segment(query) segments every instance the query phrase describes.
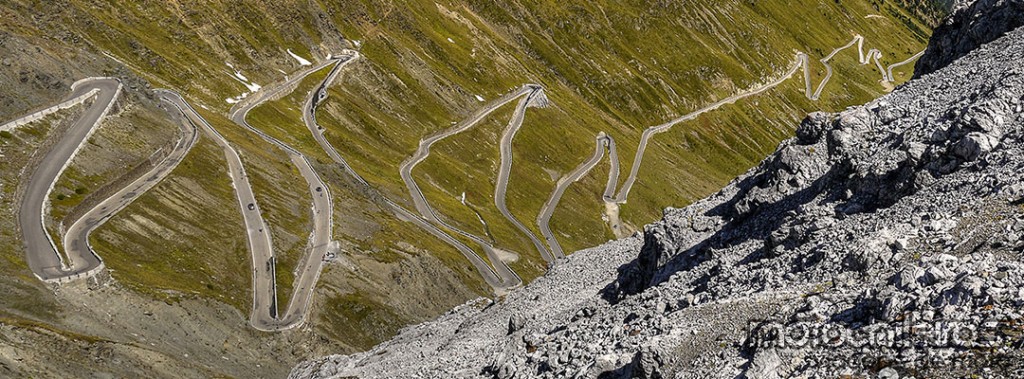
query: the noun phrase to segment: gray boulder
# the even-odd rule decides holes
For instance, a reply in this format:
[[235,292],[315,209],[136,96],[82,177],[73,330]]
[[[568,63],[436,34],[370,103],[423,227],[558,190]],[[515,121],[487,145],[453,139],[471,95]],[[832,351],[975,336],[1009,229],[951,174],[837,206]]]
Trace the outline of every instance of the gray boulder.
[[978,0],[967,6],[959,9],[934,31],[924,54],[915,66],[914,78],[933,73],[975,50],[983,44],[991,42],[1024,24],[1024,0]]

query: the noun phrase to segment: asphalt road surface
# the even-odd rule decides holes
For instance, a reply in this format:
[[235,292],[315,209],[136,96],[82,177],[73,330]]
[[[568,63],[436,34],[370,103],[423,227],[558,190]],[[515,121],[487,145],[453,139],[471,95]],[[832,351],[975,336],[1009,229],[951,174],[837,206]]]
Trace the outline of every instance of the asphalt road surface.
[[107,78],[93,78],[76,83],[68,99],[77,97],[96,89],[100,91],[95,95],[94,101],[72,125],[54,146],[48,151],[29,177],[24,198],[20,206],[18,218],[21,227],[28,265],[39,279],[49,282],[76,277],[88,276],[104,268],[102,260],[89,249],[77,249],[68,254],[66,263],[44,226],[44,218],[48,212],[48,198],[57,180],[108,111],[120,92],[121,86],[119,80]]
[[[42,281],[57,282],[85,277],[103,269],[103,262],[87,243],[90,233],[167,176],[188,153],[197,140],[199,127],[224,150],[239,206],[242,213],[253,262],[253,307],[249,322],[259,330],[271,331],[292,328],[304,322],[332,237],[333,204],[329,189],[303,154],[248,124],[245,115],[257,106],[290,93],[309,74],[334,64],[330,74],[307,98],[303,106],[303,121],[323,150],[350,175],[372,192],[377,193],[327,141],[316,121],[315,108],[327,97],[326,89],[347,64],[359,58],[358,52],[346,51],[343,55],[306,67],[280,83],[263,88],[234,106],[230,112],[230,119],[284,151],[305,180],[312,197],[311,214],[314,224],[306,251],[297,268],[292,297],[283,314],[279,313],[275,275],[276,263],[271,237],[237,151],[179,95],[171,91],[158,90],[158,94],[181,111],[188,123],[181,125],[183,134],[170,153],[151,170],[93,208],[71,225],[63,237],[64,253],[63,257],[43,224],[48,212],[48,198],[57,180],[109,110],[121,90],[119,80],[109,78],[90,78],[74,84],[69,100],[95,91],[94,101],[44,156],[39,166],[31,172],[18,215],[30,268]],[[803,68],[806,98],[817,100],[834,74],[829,62],[840,52],[857,45],[860,65],[874,63],[882,75],[882,82],[893,82],[893,70],[920,57],[921,53],[883,69],[879,49],[863,50],[864,38],[858,35],[820,60],[827,72],[816,88],[812,87],[809,59],[805,53],[797,53],[795,63],[785,75],[765,85],[729,97],[665,123],[644,130],[628,176],[615,193],[620,171],[614,138],[603,133],[596,136],[594,155],[559,180],[536,220],[549,249],[507,209],[507,190],[512,164],[512,141],[524,122],[526,108],[543,97],[543,88],[530,84],[491,102],[457,125],[424,138],[413,155],[402,163],[399,170],[419,215],[413,213],[386,197],[380,197],[400,219],[413,223],[459,250],[480,273],[486,282],[497,290],[518,286],[523,282],[500,258],[499,251],[486,240],[450,225],[431,207],[412,175],[413,168],[429,157],[432,144],[471,128],[497,109],[517,99],[521,99],[500,141],[501,161],[495,191],[495,205],[503,215],[531,240],[544,259],[551,262],[565,255],[549,227],[551,217],[567,187],[589,173],[603,159],[606,149],[612,163],[603,197],[607,212],[625,202],[636,180],[647,146],[654,135],[667,131],[676,125],[742,99],[760,94],[783,83]],[[490,262],[485,261],[472,249],[443,229],[449,230],[480,245]],[[622,227],[612,218],[613,228]]]
[[223,149],[228,166],[228,171],[244,221],[249,248],[253,258],[253,305],[250,315],[250,323],[253,327],[260,328],[273,321],[273,316],[268,322],[263,315],[276,313],[276,307],[273,296],[274,286],[273,280],[267,280],[266,273],[259,274],[269,269],[268,262],[273,256],[271,236],[261,215],[260,209],[254,195],[242,162],[237,152],[219,132],[214,128],[192,107],[179,94],[165,90],[165,97],[179,108],[192,123],[201,126],[205,134]]
[[404,161],[399,168],[400,174],[408,189],[415,205],[421,216],[433,223],[471,240],[482,248],[499,276],[504,283],[521,283],[520,279],[501,258],[497,250],[487,241],[480,237],[464,231],[448,223],[436,214],[435,210],[430,206],[412,174],[413,169],[420,163],[428,158],[430,153],[430,147],[437,142],[470,129],[497,109],[509,103],[517,98],[534,94],[542,89],[537,85],[529,84],[523,86],[520,90],[509,93],[491,102],[476,112],[469,118],[452,127],[433,134],[421,140],[415,154]]
[[527,107],[539,100],[543,99],[543,90],[538,86],[519,102],[508,125],[501,138],[499,146],[501,161],[497,178],[494,198],[496,207],[505,218],[531,240],[538,252],[549,264],[554,262],[555,257],[545,246],[536,235],[517,219],[507,207],[507,189],[513,162],[512,145],[514,137],[523,124]]
[[782,76],[764,85],[748,91],[725,98],[705,107],[662,124],[644,129],[629,174],[616,195],[615,187],[618,182],[619,171],[617,155],[612,137],[601,134],[596,138],[598,142],[593,155],[579,166],[559,180],[549,199],[542,208],[537,218],[537,222],[543,236],[551,248],[554,255],[562,254],[561,249],[549,226],[551,216],[567,186],[585,176],[602,158],[604,150],[608,148],[611,164],[608,180],[603,197],[606,204],[605,212],[611,222],[613,231],[617,234],[623,227],[617,218],[607,213],[617,212],[618,205],[626,203],[630,192],[636,181],[646,149],[654,135],[668,131],[676,124],[694,119],[701,115],[742,99],[760,94],[781,84],[796,74],[802,67],[805,81],[805,96],[811,100],[818,100],[825,86],[833,76],[833,70],[829,63],[838,53],[855,45],[858,49],[858,62],[863,65],[873,62],[881,73],[883,82],[893,82],[892,69],[907,64],[924,54],[919,53],[903,61],[889,66],[887,70],[883,70],[881,62],[882,53],[875,48],[865,52],[863,46],[864,38],[858,34],[848,43],[837,48],[820,60],[826,69],[826,74],[815,90],[812,85],[809,57],[804,53],[798,52],[793,66]]
[[[305,253],[295,269],[295,278],[292,289],[293,295],[283,314],[279,313],[277,301],[276,274],[276,259],[272,248],[253,250],[254,275],[255,299],[251,323],[257,330],[272,331],[289,329],[301,325],[304,321],[311,303],[316,283],[319,278],[332,238],[333,216],[333,201],[329,189],[304,155],[294,148],[250,125],[245,119],[249,111],[264,103],[285,95],[293,90],[307,76],[338,61],[338,58],[332,58],[299,72],[283,82],[263,88],[250,96],[251,100],[231,112],[232,120],[284,151],[298,170],[306,183],[312,199],[311,215],[313,222],[313,227]],[[251,212],[244,208],[242,212]]]
[[[587,160],[566,175],[559,179],[552,193],[539,212],[536,222],[541,232],[551,249],[554,256],[560,258],[565,256],[562,248],[550,229],[550,220],[553,213],[569,185],[579,180],[583,177],[598,164],[604,156],[604,150],[609,149],[614,150],[614,140],[602,132],[595,139],[595,147],[594,154]],[[610,175],[607,187],[614,191],[615,182],[611,180],[612,176]],[[610,161],[617,172],[618,166],[617,159],[612,157]]]
[[863,47],[864,38],[860,35],[855,35],[855,37],[847,44],[835,49],[828,55],[820,60],[822,64],[826,69],[826,74],[815,91],[811,92],[811,84],[809,62],[805,55],[803,61],[806,89],[806,96],[811,100],[818,100],[825,86],[830,80],[833,75],[833,70],[829,62],[839,53],[855,44],[858,46],[858,51],[859,57],[858,62],[863,65],[868,64],[873,60],[882,76],[882,81],[888,81],[888,77],[880,62],[882,55],[881,51],[876,49],[872,49],[865,53]]
[[887,68],[886,73],[886,77],[885,81],[890,82],[894,82],[895,80],[893,72],[894,69],[912,62],[921,57],[925,52],[923,49],[922,51],[912,56],[905,60],[891,65]]
[[344,67],[360,58],[357,52],[349,52],[349,58],[341,60],[316,90],[310,93],[303,106],[303,116],[304,122],[314,138],[325,152],[351,176],[363,185],[365,189],[374,194],[398,217],[403,220],[412,223],[457,249],[474,267],[488,285],[498,292],[513,288],[521,284],[521,279],[501,262],[497,270],[481,258],[476,252],[460,241],[430,222],[422,216],[417,216],[402,206],[376,191],[365,179],[361,177],[326,139],[323,134],[323,129],[316,123],[315,109],[327,96],[326,88],[334,81]]
[[170,174],[191,150],[198,138],[197,126],[190,122],[178,123],[182,131],[182,136],[165,158],[158,163],[149,171],[111,196],[99,203],[77,220],[68,228],[63,237],[64,250],[70,257],[80,256],[97,255],[89,243],[89,236],[94,230],[110,219],[113,215],[122,210],[156,185]]

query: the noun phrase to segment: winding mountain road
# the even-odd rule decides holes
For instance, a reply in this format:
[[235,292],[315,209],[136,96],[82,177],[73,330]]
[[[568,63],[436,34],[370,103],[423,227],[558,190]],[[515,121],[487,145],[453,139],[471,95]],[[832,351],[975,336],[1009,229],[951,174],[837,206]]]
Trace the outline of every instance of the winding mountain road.
[[[231,120],[284,151],[298,170],[307,184],[312,200],[311,210],[313,225],[306,251],[295,270],[295,279],[293,285],[293,295],[283,315],[278,313],[276,277],[276,260],[273,249],[253,249],[254,273],[254,286],[261,287],[254,292],[258,300],[254,302],[253,313],[250,322],[256,329],[266,331],[286,330],[302,324],[305,320],[319,276],[332,239],[333,217],[333,201],[329,188],[312,166],[307,157],[294,148],[254,127],[245,120],[251,110],[266,102],[283,96],[294,90],[302,80],[310,74],[339,61],[339,58],[331,58],[301,71],[281,83],[264,87],[250,96],[252,100],[243,102],[231,111]],[[269,242],[269,233],[263,233]]]
[[231,120],[284,151],[307,183],[312,199],[311,211],[313,223],[306,252],[295,269],[296,275],[292,290],[293,295],[283,314],[279,312],[276,277],[276,257],[273,249],[272,238],[254,194],[243,164],[238,153],[220,133],[177,93],[169,90],[157,90],[163,98],[177,107],[193,125],[199,125],[209,137],[224,150],[229,173],[246,229],[246,235],[252,260],[253,300],[249,321],[253,328],[263,331],[277,331],[291,329],[304,323],[310,307],[314,290],[322,270],[323,262],[330,246],[332,231],[333,201],[328,187],[314,170],[306,157],[293,148],[253,127],[245,119],[249,111],[266,102],[284,95],[294,89],[308,75],[337,61],[332,59],[302,70],[292,78],[258,91],[230,111]]
[[[273,256],[271,237],[263,218],[241,159],[237,152],[219,132],[211,125],[189,104],[179,95],[173,91],[163,90],[164,97],[170,101],[193,123],[202,127],[203,131],[219,146],[223,149],[228,166],[228,171],[245,226],[247,239],[253,260],[253,304],[250,316],[250,325],[264,327],[273,323],[276,309],[274,302],[274,281],[267,278],[270,267],[267,263]],[[252,203],[252,209],[248,208]]]
[[[69,99],[74,99],[93,92],[95,100],[69,128],[55,145],[51,148],[30,175],[19,210],[18,219],[22,233],[28,265],[34,274],[43,282],[63,282],[88,277],[102,271],[105,266],[101,258],[88,248],[79,248],[67,253],[66,262],[45,227],[44,220],[49,209],[49,197],[58,179],[109,111],[120,93],[122,86],[118,80],[110,78],[92,78],[74,83]],[[74,240],[69,245],[78,246],[87,246],[87,240]]]
[[303,105],[303,120],[307,127],[323,150],[352,177],[360,183],[369,191],[376,194],[394,214],[401,219],[412,223],[457,249],[475,268],[487,284],[497,291],[502,291],[519,286],[522,282],[521,278],[499,260],[493,266],[485,261],[473,250],[458,239],[453,237],[423,217],[414,214],[405,208],[378,192],[359,174],[350,165],[326,139],[323,134],[323,129],[316,123],[315,108],[327,98],[326,88],[337,78],[343,68],[360,57],[357,52],[347,52],[348,59],[340,60],[336,66],[315,91],[310,93]]
[[826,70],[826,74],[816,89],[812,93],[811,86],[811,71],[809,65],[809,60],[804,53],[803,63],[805,82],[806,87],[805,92],[805,96],[809,99],[815,101],[819,99],[826,84],[830,81],[833,74],[833,70],[829,62],[838,54],[856,44],[858,49],[858,62],[862,65],[870,64],[873,59],[882,77],[882,81],[888,81],[888,77],[880,62],[883,53],[877,49],[871,49],[865,53],[863,46],[864,41],[864,37],[858,34],[848,43],[835,49],[820,61]]
[[415,153],[400,165],[399,172],[409,191],[415,205],[421,216],[432,222],[471,240],[482,248],[498,274],[506,282],[521,281],[500,257],[496,249],[486,240],[451,225],[438,216],[435,211],[429,204],[413,176],[412,172],[415,167],[429,157],[431,146],[437,142],[465,131],[471,128],[497,109],[520,97],[529,96],[542,90],[538,85],[529,84],[523,86],[520,90],[509,93],[491,102],[476,112],[469,118],[452,127],[433,134],[421,140]]
[[[557,181],[555,188],[539,212],[536,222],[551,249],[554,256],[560,258],[566,256],[550,228],[550,220],[553,213],[569,185],[578,181],[598,165],[603,158],[605,149],[615,152],[614,140],[601,131],[595,139],[595,147],[594,154],[588,159]],[[612,177],[617,177],[618,164],[616,158],[610,158],[613,168],[616,172],[614,176],[610,175],[607,187],[613,192],[616,182],[612,181]]]
[[[874,48],[864,52],[864,38],[858,35],[820,60],[827,72],[816,87],[812,86],[810,60],[806,53],[798,52],[791,68],[778,78],[750,90],[730,96],[699,109],[643,131],[629,174],[619,187],[620,166],[614,138],[602,132],[596,136],[594,154],[560,179],[535,219],[544,242],[514,216],[507,206],[507,192],[513,163],[512,144],[525,119],[527,107],[546,105],[547,99],[541,86],[530,83],[485,105],[466,120],[422,139],[414,154],[400,164],[399,173],[410,194],[418,215],[379,193],[329,144],[316,120],[316,107],[326,99],[328,87],[348,64],[361,57],[353,50],[304,68],[279,83],[262,88],[235,105],[229,112],[230,119],[286,153],[305,181],[311,196],[311,216],[313,224],[306,250],[296,267],[291,299],[283,313],[279,312],[276,277],[276,259],[271,237],[239,155],[229,142],[176,92],[158,89],[156,94],[179,110],[187,123],[180,124],[183,133],[167,156],[150,170],[76,219],[63,236],[63,257],[45,226],[49,197],[58,179],[112,107],[123,87],[116,78],[90,78],[75,83],[65,102],[4,125],[12,128],[89,98],[95,99],[30,173],[17,218],[24,238],[27,262],[35,275],[44,282],[59,283],[88,277],[104,269],[104,262],[88,243],[89,234],[169,175],[195,145],[200,129],[224,150],[230,176],[244,222],[253,266],[253,304],[249,319],[252,326],[261,331],[278,331],[293,328],[304,323],[332,240],[333,201],[329,188],[303,153],[247,123],[246,116],[253,108],[291,93],[310,74],[334,64],[328,76],[305,99],[302,109],[303,123],[329,157],[370,193],[376,194],[398,218],[410,222],[456,248],[496,292],[518,286],[523,281],[501,258],[501,251],[485,239],[452,226],[431,206],[412,174],[415,167],[429,157],[431,145],[472,128],[497,109],[520,99],[499,142],[500,162],[494,194],[495,205],[504,217],[529,239],[549,264],[566,255],[548,225],[554,212],[568,187],[588,174],[607,154],[611,165],[602,198],[614,232],[625,230],[616,216],[618,206],[627,202],[629,193],[636,182],[647,146],[655,135],[666,132],[674,126],[747,97],[756,96],[785,82],[803,69],[806,98],[817,101],[834,74],[829,62],[842,51],[857,46],[860,65],[875,64],[885,82],[893,82],[893,70],[920,57],[921,53],[883,69],[882,52]],[[457,236],[473,241],[483,249],[486,261]]]
[[316,141],[329,157],[342,167],[344,171],[363,185],[369,187],[369,185],[333,147],[326,139],[323,133],[323,129],[317,124],[315,111],[318,105],[326,99],[328,94],[327,89],[336,79],[347,65],[354,62],[360,58],[358,52],[352,51],[348,51],[338,60],[335,66],[324,80],[320,84],[317,88],[308,95],[303,105],[302,113],[303,121]]
[[862,66],[874,62],[882,77],[882,82],[889,82],[893,81],[892,70],[896,67],[906,64],[921,56],[923,52],[890,66],[885,71],[880,61],[883,53],[875,48],[864,52],[864,37],[858,34],[848,43],[835,49],[828,55],[820,60],[826,69],[826,74],[816,88],[813,89],[808,54],[799,51],[795,57],[795,62],[788,71],[778,78],[768,83],[738,94],[726,98],[662,124],[650,127],[643,131],[629,174],[616,195],[615,187],[618,182],[619,166],[614,140],[611,136],[602,133],[598,135],[594,155],[575,169],[561,178],[537,217],[537,224],[543,236],[557,256],[561,249],[550,229],[550,219],[567,186],[585,176],[601,159],[606,148],[609,152],[611,165],[605,190],[602,197],[606,204],[605,213],[616,236],[623,231],[623,225],[617,220],[618,206],[627,202],[629,193],[636,182],[647,146],[655,135],[669,130],[677,124],[697,118],[701,115],[745,98],[761,94],[783,83],[794,76],[802,67],[805,81],[805,96],[812,101],[818,100],[824,88],[833,76],[833,70],[829,62],[839,53],[856,45],[858,49],[858,61]]
[[70,256],[85,256],[90,255],[98,256],[92,248],[89,242],[89,236],[96,229],[166,178],[180,163],[189,152],[198,140],[198,132],[195,124],[189,122],[179,123],[182,133],[179,139],[166,157],[156,164],[152,169],[95,206],[79,218],[68,228],[63,237],[64,251]]
[[515,217],[507,207],[507,189],[513,162],[512,145],[514,137],[523,124],[527,107],[535,103],[547,103],[542,89],[538,87],[520,100],[507,127],[503,133],[499,143],[500,155],[500,164],[495,189],[494,199],[495,205],[505,218],[531,240],[539,254],[550,264],[554,262],[556,258],[545,246],[537,236]]
[[911,63],[919,58],[924,55],[925,51],[923,50],[903,61],[893,64],[888,67],[886,71],[887,74],[884,80],[888,82],[894,82],[895,80],[894,76],[893,71],[896,67],[899,67]]

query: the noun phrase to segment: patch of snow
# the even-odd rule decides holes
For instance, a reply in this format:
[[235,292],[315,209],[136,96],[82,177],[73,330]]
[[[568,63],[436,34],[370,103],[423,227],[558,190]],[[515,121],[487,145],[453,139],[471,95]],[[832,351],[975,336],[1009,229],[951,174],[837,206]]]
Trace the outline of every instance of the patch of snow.
[[479,95],[475,95],[476,99],[480,102],[484,102],[485,100],[484,98]]
[[466,203],[466,193],[464,192],[462,192],[460,201],[464,206]]
[[452,38],[447,38],[448,42],[452,43],[456,43],[455,42]]
[[251,92],[245,92],[238,96],[237,97],[225,99],[225,101],[229,104],[235,104],[241,102],[241,100],[245,99],[250,93]]
[[294,53],[289,49],[287,51],[289,55],[290,55],[302,66],[309,66],[313,64],[309,61]]
[[354,40],[352,41],[353,45],[357,48],[360,48],[362,44],[362,42],[358,40]]
[[240,71],[236,71],[233,77],[238,81],[244,85],[245,85],[249,92],[255,92],[262,88],[259,84],[249,82],[247,78],[243,75],[242,75]]

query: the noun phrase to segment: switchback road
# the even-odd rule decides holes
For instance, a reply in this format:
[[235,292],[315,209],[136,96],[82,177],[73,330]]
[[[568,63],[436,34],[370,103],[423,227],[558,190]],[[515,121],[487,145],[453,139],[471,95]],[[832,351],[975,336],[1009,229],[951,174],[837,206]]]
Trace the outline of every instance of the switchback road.
[[[189,152],[198,139],[198,132],[196,126],[190,122],[178,123],[183,134],[168,154],[149,171],[111,196],[99,203],[73,223],[67,230],[62,239],[64,246],[64,251],[70,256],[85,256],[90,255],[98,256],[89,243],[89,236],[93,231],[155,186],[170,174],[180,163]],[[163,99],[173,105],[174,103],[165,98]]]
[[497,109],[522,96],[529,96],[543,90],[539,85],[528,84],[523,86],[520,90],[509,93],[491,102],[476,112],[469,118],[452,127],[433,134],[420,141],[419,146],[413,156],[407,159],[400,165],[399,172],[409,191],[415,205],[421,216],[433,223],[471,240],[482,248],[499,276],[506,282],[520,281],[518,277],[501,258],[497,250],[487,241],[480,237],[464,231],[448,223],[440,217],[429,204],[413,176],[412,171],[417,165],[429,157],[431,146],[439,141],[465,131],[471,128]]
[[170,91],[164,91],[165,97],[179,108],[192,123],[201,126],[204,132],[219,146],[223,149],[228,166],[228,171],[246,229],[246,235],[253,261],[253,305],[250,315],[250,324],[254,327],[266,328],[273,318],[269,322],[264,315],[269,314],[273,316],[276,306],[273,302],[273,281],[266,278],[266,273],[259,275],[261,271],[270,270],[264,257],[272,257],[272,244],[270,234],[263,219],[240,157],[237,152],[219,132],[211,125],[189,104],[177,93]]
[[[75,83],[68,98],[73,99],[94,91],[94,101],[46,154],[29,177],[24,197],[21,202],[18,217],[29,266],[37,277],[46,282],[59,282],[91,276],[104,268],[103,261],[88,248],[78,249],[68,253],[66,261],[61,254],[44,225],[44,220],[49,209],[49,197],[58,179],[109,111],[122,89],[119,80],[108,78],[91,78]],[[73,245],[88,243],[85,241],[74,241]]]
[[423,217],[414,214],[402,206],[376,191],[362,176],[358,174],[340,154],[324,137],[322,128],[316,123],[315,109],[327,96],[326,88],[335,80],[345,66],[360,58],[357,52],[346,52],[350,58],[341,60],[316,90],[310,93],[303,106],[303,119],[307,127],[323,150],[352,177],[364,186],[366,190],[376,194],[395,215],[401,219],[412,223],[457,249],[474,267],[488,285],[499,292],[518,286],[522,283],[521,279],[509,268],[503,262],[495,263],[496,268],[486,262],[474,251],[458,239],[453,237]]
[[871,49],[865,52],[863,47],[864,39],[861,35],[855,35],[850,42],[835,49],[820,61],[826,69],[826,74],[815,90],[812,85],[811,72],[808,55],[800,51],[796,54],[795,62],[784,75],[768,83],[750,90],[726,98],[662,124],[650,127],[643,131],[629,174],[616,195],[615,187],[618,182],[619,166],[614,140],[602,132],[597,138],[598,143],[591,158],[559,180],[548,201],[541,210],[537,218],[537,222],[543,236],[557,256],[561,249],[550,229],[550,218],[567,186],[585,176],[600,160],[606,148],[609,152],[611,166],[607,184],[602,197],[606,205],[604,212],[616,236],[623,231],[623,226],[617,221],[618,206],[627,202],[629,193],[636,182],[646,149],[651,139],[657,134],[668,131],[677,124],[694,119],[703,114],[748,97],[758,95],[775,87],[793,77],[802,67],[805,81],[805,96],[811,100],[818,100],[826,85],[833,77],[833,70],[829,62],[839,53],[856,45],[858,49],[858,63],[865,65],[874,62],[882,77],[881,81],[887,83],[893,81],[892,70],[896,67],[907,64],[920,56],[923,52],[915,55],[906,60],[889,66],[886,71],[881,64],[882,53],[876,49]]
[[[333,202],[329,189],[304,154],[248,124],[246,114],[257,106],[291,93],[309,74],[335,64],[327,78],[307,96],[302,109],[303,122],[329,157],[370,192],[377,193],[324,137],[315,115],[316,106],[326,98],[326,89],[349,63],[359,58],[358,52],[346,51],[343,55],[306,67],[280,83],[261,89],[234,106],[229,113],[230,119],[285,152],[305,181],[312,197],[311,214],[313,225],[306,251],[295,270],[293,294],[283,313],[279,313],[276,283],[276,259],[270,235],[239,155],[226,139],[176,92],[157,90],[161,98],[177,107],[189,123],[182,125],[182,136],[170,153],[151,170],[93,208],[72,224],[62,238],[66,257],[62,255],[45,227],[49,196],[57,180],[113,105],[121,90],[119,80],[107,78],[91,78],[75,83],[66,102],[3,125],[12,128],[90,98],[95,100],[59,140],[29,176],[25,196],[19,208],[18,221],[23,233],[29,266],[40,279],[47,282],[63,282],[90,276],[104,269],[103,262],[89,245],[88,238],[91,232],[166,177],[188,153],[197,140],[199,127],[223,149],[239,206],[242,213],[253,264],[253,304],[249,322],[256,329],[270,331],[289,329],[302,324],[307,316],[332,236]],[[732,96],[643,131],[629,174],[618,188],[620,169],[614,138],[601,132],[596,138],[594,155],[559,180],[535,221],[549,248],[508,210],[506,199],[512,165],[512,141],[523,123],[527,107],[546,104],[547,100],[540,85],[530,84],[490,102],[464,121],[421,140],[415,153],[400,165],[399,173],[411,196],[417,215],[384,196],[379,196],[396,216],[417,226],[456,248],[497,292],[523,283],[501,258],[499,250],[486,240],[451,225],[432,208],[411,173],[417,165],[428,158],[433,144],[472,128],[497,109],[516,100],[520,100],[499,142],[501,160],[495,188],[495,205],[505,218],[530,239],[545,260],[552,262],[565,255],[549,227],[552,215],[568,186],[586,176],[608,154],[610,161],[609,175],[603,195],[607,214],[617,214],[617,205],[625,203],[638,175],[646,149],[653,136],[670,130],[673,126],[748,97],[758,95],[783,83],[803,69],[806,98],[817,101],[834,74],[830,61],[841,52],[856,45],[860,65],[874,63],[885,83],[893,81],[893,70],[918,58],[918,54],[884,69],[881,63],[882,53],[876,49],[864,51],[864,38],[858,35],[820,60],[826,72],[820,83],[812,87],[809,56],[797,52],[794,64],[786,73],[771,82]],[[459,239],[450,235],[449,231],[480,245],[489,263]],[[609,219],[616,234],[623,228],[615,216]]]
[[553,263],[556,258],[545,246],[538,237],[513,215],[506,205],[507,190],[513,162],[512,145],[514,137],[523,124],[527,107],[535,103],[546,104],[546,100],[542,88],[531,92],[520,100],[507,127],[502,136],[499,143],[500,155],[500,166],[497,178],[494,197],[495,205],[505,218],[531,240],[541,257],[549,263]]
[[[256,329],[267,331],[285,330],[301,325],[304,321],[331,242],[333,223],[333,202],[329,188],[312,166],[308,158],[292,147],[252,126],[245,119],[251,110],[266,102],[279,98],[293,91],[306,76],[340,60],[332,58],[301,71],[285,81],[262,88],[231,112],[232,121],[257,135],[286,153],[305,181],[312,199],[311,213],[313,225],[306,250],[295,272],[292,297],[283,314],[279,314],[277,301],[276,268],[277,261],[273,249],[253,249],[254,276],[255,298],[252,316],[250,322]],[[269,233],[263,233],[269,242]]]

